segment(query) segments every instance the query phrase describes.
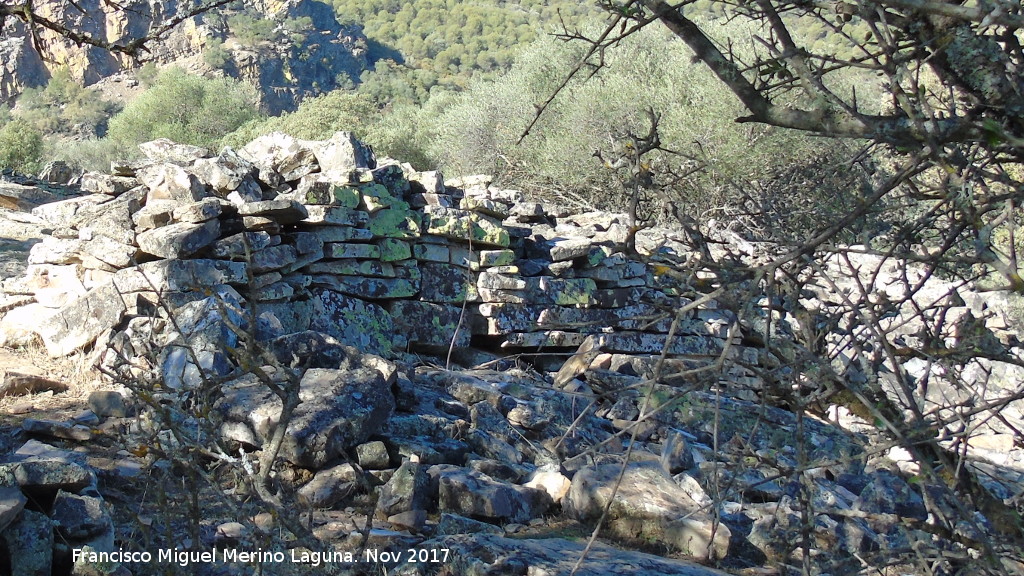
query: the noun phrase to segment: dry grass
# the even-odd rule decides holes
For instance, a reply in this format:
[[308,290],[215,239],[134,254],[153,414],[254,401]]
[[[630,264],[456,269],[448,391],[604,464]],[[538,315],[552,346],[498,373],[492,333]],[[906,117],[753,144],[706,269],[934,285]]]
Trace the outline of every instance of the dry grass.
[[112,385],[101,380],[100,373],[92,367],[92,360],[89,355],[79,354],[58,358],[49,358],[42,345],[18,349],[0,348],[0,380],[10,371],[38,375],[67,384],[67,390],[59,393],[48,392],[0,397],[0,455],[18,446],[8,445],[17,441],[14,436],[22,421],[27,418],[69,421],[88,408],[88,397],[94,391],[104,389],[118,389],[122,391],[120,386]]

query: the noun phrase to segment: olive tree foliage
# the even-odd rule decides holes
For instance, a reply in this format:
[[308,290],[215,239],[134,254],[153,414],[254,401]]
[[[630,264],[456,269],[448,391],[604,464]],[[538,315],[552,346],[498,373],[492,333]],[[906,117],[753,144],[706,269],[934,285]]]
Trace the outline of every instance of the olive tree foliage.
[[177,142],[216,148],[221,138],[248,122],[262,117],[257,107],[258,94],[251,85],[228,78],[206,78],[187,73],[179,68],[173,67],[162,72],[151,89],[145,92],[109,121],[108,138],[128,149],[140,143],[158,138],[169,138]]
[[[815,137],[765,126],[732,124],[732,120],[742,109],[705,67],[695,64],[684,46],[674,45],[666,32],[652,28],[624,39],[606,55],[605,66],[587,81],[578,77],[568,83],[523,140],[519,139],[534,113],[534,107],[559,86],[566,71],[585,55],[586,47],[547,36],[532,42],[517,57],[510,72],[499,78],[478,80],[462,93],[434,92],[422,107],[396,106],[368,131],[368,137],[380,151],[423,167],[439,166],[449,174],[493,173],[506,185],[579,207],[624,210],[628,203],[618,171],[604,165],[595,155],[613,165],[626,152],[630,134],[647,134],[648,111],[658,114],[661,148],[643,160],[665,186],[662,191],[702,213],[730,205],[737,185],[787,168],[815,166],[830,155]],[[640,206],[642,220],[661,216],[653,201]],[[849,196],[856,196],[857,178],[845,175],[841,185],[851,189]],[[722,28],[739,32],[750,27],[727,24]],[[799,198],[811,206],[824,200]],[[848,86],[855,80],[851,74],[842,81]]]
[[[757,363],[725,359],[725,364],[742,367],[760,379],[753,393],[790,407],[800,416],[844,413],[860,420],[884,446],[898,447],[910,458],[905,466],[929,514],[912,528],[912,537],[883,550],[863,551],[861,566],[833,565],[815,550],[812,525],[836,511],[816,497],[812,471],[832,464],[806,460],[802,444],[786,475],[801,488],[793,503],[802,525],[782,563],[797,573],[1017,574],[1024,570],[1024,500],[991,481],[999,477],[1019,478],[1019,471],[978,461],[976,437],[998,433],[1018,447],[1024,445],[1019,415],[1024,407],[1024,350],[1007,312],[1024,291],[1017,250],[1024,197],[1024,52],[1020,28],[1024,15],[1020,3],[917,0],[800,1],[776,0],[677,2],[630,0],[602,2],[610,16],[606,27],[594,34],[567,28],[562,39],[578,40],[582,56],[563,73],[561,86],[537,102],[533,121],[522,131],[524,143],[574,95],[573,84],[582,76],[598,82],[622,45],[651,26],[669,31],[738,103],[733,119],[740,125],[815,135],[824,149],[852,140],[868,144],[858,157],[876,157],[871,187],[840,210],[822,212],[818,220],[786,242],[751,244],[670,203],[665,185],[653,179],[643,187],[675,209],[678,249],[650,251],[639,247],[637,226],[624,247],[685,287],[681,293],[694,300],[711,297],[735,314],[744,339],[763,348]],[[637,98],[638,109],[649,108],[648,118],[627,135],[636,152],[617,155],[636,162],[614,162],[636,179],[638,165],[667,141],[665,119],[657,113],[657,97]],[[832,32],[828,44],[803,35],[809,23]],[[677,61],[665,51],[642,65],[671,68]],[[706,386],[736,386],[720,373],[705,372]],[[844,79],[853,70],[866,79],[852,85]],[[882,90],[883,100],[866,93],[875,84]],[[796,184],[812,188],[822,185],[812,178]],[[841,241],[851,235],[862,238],[858,245]],[[721,18],[705,19],[710,5]]]

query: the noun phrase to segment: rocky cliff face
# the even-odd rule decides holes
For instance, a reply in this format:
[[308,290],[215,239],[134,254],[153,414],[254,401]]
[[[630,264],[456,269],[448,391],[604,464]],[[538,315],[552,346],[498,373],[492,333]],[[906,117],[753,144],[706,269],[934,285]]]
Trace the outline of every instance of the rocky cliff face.
[[[222,44],[226,51],[222,67],[227,74],[253,82],[263,96],[263,103],[269,112],[276,113],[293,108],[304,98],[334,89],[341,82],[355,82],[366,67],[366,39],[359,26],[341,26],[328,5],[310,0],[290,0],[283,2],[254,2],[247,0],[241,4],[244,9],[276,23],[276,34],[255,44],[238,42],[222,13],[201,15],[184,22],[167,37],[150,45],[151,52],[143,59],[162,65],[180,64],[196,72],[213,72],[212,68],[202,62],[203,51]],[[79,45],[48,31],[39,31],[41,54],[33,44],[31,34],[21,22],[12,22],[5,27],[0,45],[0,102],[11,103],[25,88],[44,85],[55,68],[67,67],[74,77],[89,85],[118,73],[138,68],[143,62],[92,47]],[[174,1],[164,2],[133,0],[115,5],[98,0],[71,3],[66,0],[50,0],[37,4],[37,10],[41,15],[71,29],[114,43],[143,36],[184,7]],[[298,33],[285,34],[282,27],[285,20],[299,18],[312,25]]]

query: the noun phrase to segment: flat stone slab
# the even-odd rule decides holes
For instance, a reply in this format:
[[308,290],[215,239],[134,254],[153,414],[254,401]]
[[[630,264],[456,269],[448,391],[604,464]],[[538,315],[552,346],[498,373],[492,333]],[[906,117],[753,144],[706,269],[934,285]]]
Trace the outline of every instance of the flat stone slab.
[[166,291],[185,291],[200,290],[220,284],[243,284],[247,282],[247,264],[243,262],[232,262],[208,259],[194,259],[192,260],[166,260],[146,263],[118,271],[114,276],[114,284],[119,293],[146,292],[155,290]]
[[33,186],[27,186],[9,182],[0,182],[0,208],[22,211],[30,211],[40,205],[62,200],[61,196]]
[[[506,570],[512,566],[522,566],[530,569],[529,573],[548,576],[569,576],[582,555],[586,545],[586,541],[575,541],[557,538],[543,539],[513,539],[494,534],[477,533],[446,536],[424,542],[418,546],[425,550],[448,550],[450,555],[443,563],[462,567],[463,574],[487,574],[510,573],[497,570],[494,564],[500,558]],[[596,542],[575,572],[576,576],[613,576],[636,575],[683,576],[729,576],[728,573],[681,560],[675,560],[638,552],[623,550]],[[419,563],[409,560],[407,564],[396,568],[393,574],[404,576],[425,575],[436,569],[437,563]]]
[[186,257],[211,244],[218,238],[220,232],[219,221],[211,220],[201,224],[185,222],[178,223],[146,231],[137,235],[136,240],[140,249],[146,253],[163,258],[174,259]]
[[70,303],[51,316],[41,321],[36,329],[46,346],[48,354],[52,357],[65,356],[82,347],[92,343],[100,334],[116,325],[127,310],[119,292],[112,282],[93,289]]

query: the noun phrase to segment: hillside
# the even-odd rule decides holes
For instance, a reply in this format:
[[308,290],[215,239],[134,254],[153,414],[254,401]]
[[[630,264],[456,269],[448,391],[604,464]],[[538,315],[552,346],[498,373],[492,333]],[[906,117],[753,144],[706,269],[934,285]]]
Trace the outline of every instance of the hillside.
[[[26,88],[44,86],[53,75],[64,68],[74,80],[87,86],[126,71],[137,72],[146,63],[162,66],[177,65],[194,72],[210,75],[224,74],[253,83],[260,94],[262,107],[272,114],[294,108],[303,98],[355,83],[368,66],[366,40],[359,25],[341,25],[326,4],[310,0],[294,0],[278,3],[246,1],[184,21],[161,41],[151,43],[151,50],[143,60],[135,60],[76,42],[44,30],[40,32],[41,55],[24,25],[16,21],[5,24],[0,51],[0,103],[12,104]],[[176,12],[177,3],[153,4],[139,0],[115,6],[98,0],[72,4],[51,0],[38,8],[62,25],[72,26],[110,42],[140,36]]]

